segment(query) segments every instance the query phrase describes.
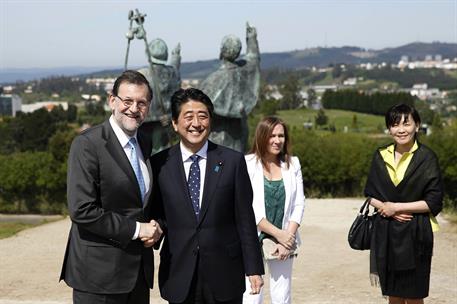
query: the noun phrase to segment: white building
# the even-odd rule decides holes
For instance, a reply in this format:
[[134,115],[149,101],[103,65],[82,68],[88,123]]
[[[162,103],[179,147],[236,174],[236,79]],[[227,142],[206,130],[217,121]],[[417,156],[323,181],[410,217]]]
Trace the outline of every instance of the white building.
[[396,66],[401,69],[406,68],[413,69],[420,68],[424,68],[428,69],[432,68],[452,70],[457,69],[457,61],[455,58],[451,63],[451,59],[443,59],[441,55],[438,54],[434,56],[432,55],[427,55],[424,60],[420,60],[412,61],[407,60],[406,56],[402,56],[400,60]]
[[337,91],[338,90],[338,86],[336,85],[316,85],[311,87],[317,92],[315,93],[323,93],[327,90]]
[[348,86],[355,86],[357,83],[357,78],[355,77],[351,77],[353,78],[347,78],[347,79],[343,81],[343,85]]
[[30,113],[42,108],[44,108],[49,111],[51,111],[54,107],[61,106],[64,110],[68,110],[68,102],[48,101],[43,101],[41,102],[37,102],[32,104],[28,104],[22,105],[21,110],[22,112],[26,113]]
[[410,90],[410,94],[417,97],[422,100],[427,100],[437,98],[443,98],[445,93],[436,88],[428,88],[428,86],[425,82],[421,84],[416,84],[412,86],[414,87]]
[[181,88],[185,89],[193,87],[194,88],[198,87],[199,81],[198,79],[182,79],[181,84]]

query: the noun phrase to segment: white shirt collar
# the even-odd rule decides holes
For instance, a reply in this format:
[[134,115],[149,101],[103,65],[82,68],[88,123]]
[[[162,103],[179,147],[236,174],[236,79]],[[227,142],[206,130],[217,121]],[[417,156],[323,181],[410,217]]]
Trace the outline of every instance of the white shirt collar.
[[191,156],[195,154],[199,156],[204,159],[206,159],[207,158],[208,142],[207,140],[205,143],[199,151],[196,152],[198,153],[193,153],[187,149],[181,141],[180,144],[180,148],[182,156],[183,162],[187,161],[190,157]]
[[122,147],[125,147],[128,143],[130,139],[130,138],[134,137],[137,141],[137,133],[136,131],[134,136],[129,136],[120,128],[118,124],[115,120],[113,115],[111,115],[110,119],[109,117],[109,122],[112,128]]

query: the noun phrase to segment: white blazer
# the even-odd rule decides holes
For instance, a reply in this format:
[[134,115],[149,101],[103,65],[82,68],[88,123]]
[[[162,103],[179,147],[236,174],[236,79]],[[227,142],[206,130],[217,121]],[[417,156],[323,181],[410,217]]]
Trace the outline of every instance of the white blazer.
[[[303,180],[301,170],[301,166],[298,158],[293,156],[288,169],[285,162],[281,162],[281,170],[285,191],[285,198],[284,215],[282,223],[282,229],[286,229],[290,220],[300,224],[303,217],[305,203],[305,199],[303,187]],[[266,215],[264,197],[264,177],[262,163],[254,154],[249,154],[245,156],[248,171],[253,190],[253,207],[257,226]],[[301,241],[297,230],[296,237],[298,247],[302,242]],[[260,230],[257,231],[260,235]]]

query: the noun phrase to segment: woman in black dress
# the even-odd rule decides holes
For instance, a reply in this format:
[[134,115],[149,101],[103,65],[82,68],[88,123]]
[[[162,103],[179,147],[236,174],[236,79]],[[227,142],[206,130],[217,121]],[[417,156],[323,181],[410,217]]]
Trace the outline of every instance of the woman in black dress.
[[370,273],[372,277],[379,280],[383,295],[389,296],[389,303],[423,303],[423,299],[428,296],[430,275],[430,270],[433,247],[433,234],[431,221],[442,209],[443,192],[440,172],[437,158],[433,151],[417,141],[417,135],[420,125],[420,118],[418,112],[411,106],[404,104],[400,104],[390,108],[385,116],[386,124],[394,143],[377,150],[374,155],[365,190],[365,195],[372,198],[370,204],[378,209],[379,216],[375,217],[374,228],[374,233],[372,238],[370,256]]

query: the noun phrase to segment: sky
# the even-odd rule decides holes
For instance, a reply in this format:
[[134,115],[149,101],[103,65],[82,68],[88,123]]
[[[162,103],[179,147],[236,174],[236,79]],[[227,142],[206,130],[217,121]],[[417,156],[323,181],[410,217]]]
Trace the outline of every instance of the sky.
[[[309,0],[241,1],[218,0],[178,1],[66,0],[0,0],[0,69],[15,68],[98,67],[123,67],[127,45],[125,34],[129,28],[128,11],[136,9],[147,15],[144,25],[148,41],[160,37],[166,42],[170,50],[180,43],[183,62],[218,58],[221,39],[228,34],[234,34],[243,41],[243,52],[245,48],[245,25],[247,21],[257,28],[260,52],[276,52],[318,47],[358,46],[369,49],[377,49],[399,46],[416,41],[427,42],[437,41],[457,43],[457,0],[351,0],[329,0],[313,1]],[[130,45],[129,67],[147,65],[144,40],[134,39]]]

